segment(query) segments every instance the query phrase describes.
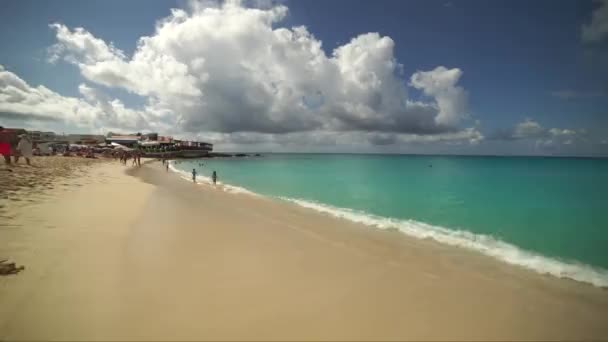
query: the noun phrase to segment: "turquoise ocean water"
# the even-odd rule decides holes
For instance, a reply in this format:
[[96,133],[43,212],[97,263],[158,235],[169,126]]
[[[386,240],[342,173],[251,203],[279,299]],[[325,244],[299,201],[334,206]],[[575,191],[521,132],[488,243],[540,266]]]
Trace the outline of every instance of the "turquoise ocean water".
[[507,157],[427,156],[327,154],[269,154],[262,157],[209,159],[182,161],[172,167],[188,179],[193,168],[197,169],[203,184],[215,169],[222,183],[229,185],[230,191],[249,191],[261,195],[275,197],[332,215],[359,222],[378,228],[392,228],[414,237],[435,239],[439,242],[475,250],[491,257],[537,271],[593,284],[608,288],[608,159]]

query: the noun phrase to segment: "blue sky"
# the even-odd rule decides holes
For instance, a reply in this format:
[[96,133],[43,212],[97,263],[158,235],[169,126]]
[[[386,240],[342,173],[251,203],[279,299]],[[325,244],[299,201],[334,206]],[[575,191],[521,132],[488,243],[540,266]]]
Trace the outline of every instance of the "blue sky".
[[[582,36],[582,25],[592,25],[592,20],[608,20],[599,15],[604,3],[596,1],[418,1],[290,1],[277,3],[290,9],[285,17],[271,25],[275,28],[305,25],[316,40],[321,41],[325,54],[330,58],[334,49],[365,33],[376,32],[382,37],[387,36],[394,42],[393,58],[403,66],[402,84],[406,84],[409,100],[432,101],[422,88],[407,87],[410,76],[417,71],[429,71],[439,66],[463,72],[456,84],[467,92],[467,116],[458,123],[457,129],[476,127],[484,137],[482,143],[468,144],[433,143],[423,144],[404,139],[394,146],[379,146],[379,151],[450,151],[453,144],[455,153],[470,151],[482,153],[550,154],[563,152],[569,154],[602,154],[606,152],[602,142],[608,138],[608,57],[608,32],[601,33],[602,22],[598,22],[599,37],[590,42]],[[78,85],[86,84],[136,110],[144,108],[152,96],[142,91],[84,76],[82,67],[61,59],[53,64],[48,62],[48,48],[58,43],[57,32],[48,25],[57,22],[72,30],[80,26],[93,36],[123,51],[128,60],[135,54],[139,37],[154,35],[157,21],[170,15],[170,8],[191,8],[188,1],[39,1],[4,1],[0,19],[0,65],[33,87],[42,85],[63,96],[77,98],[84,96]],[[541,150],[537,147],[553,137],[549,132],[552,128],[563,130],[584,130],[585,142],[575,149],[572,142],[562,146],[553,138],[551,149]],[[200,135],[207,131],[221,134],[217,142],[229,148],[240,148],[228,136],[258,132],[256,127],[244,127],[242,132],[219,125],[201,127]],[[529,120],[542,128],[528,135],[515,133],[517,126]],[[282,138],[251,138],[267,148]],[[301,133],[263,128],[259,134]],[[382,128],[378,134],[418,134],[410,130],[387,132]],[[66,129],[84,130],[88,127],[65,123]],[[509,139],[496,139],[497,132],[505,132]],[[255,7],[255,3],[244,3],[243,7]],[[311,150],[327,148],[322,146],[310,146]],[[328,131],[327,126],[311,131]]]

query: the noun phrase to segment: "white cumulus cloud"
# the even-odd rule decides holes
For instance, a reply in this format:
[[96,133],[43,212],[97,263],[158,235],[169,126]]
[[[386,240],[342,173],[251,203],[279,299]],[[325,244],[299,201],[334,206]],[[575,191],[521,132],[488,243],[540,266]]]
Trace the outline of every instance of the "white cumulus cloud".
[[[261,0],[256,8],[246,7],[237,1],[217,2],[191,2],[187,9],[173,9],[169,16],[158,21],[152,35],[139,38],[133,53],[129,55],[83,28],[71,28],[59,23],[50,24],[57,41],[47,50],[50,63],[67,62],[77,67],[85,81],[78,86],[79,97],[63,96],[41,85],[30,85],[14,73],[0,66],[0,118],[54,122],[97,132],[112,131],[155,131],[180,137],[201,139],[237,149],[241,146],[261,146],[286,150],[327,149],[339,150],[348,147],[354,151],[417,144],[477,144],[485,138],[476,124],[468,128],[467,92],[458,84],[463,74],[462,69],[440,66],[428,71],[417,70],[408,76],[405,67],[395,59],[395,42],[389,37],[374,32],[361,34],[329,52],[323,49],[322,43],[303,26],[287,28],[280,25],[289,11],[285,6]],[[139,108],[132,108],[103,92],[104,87],[122,89],[145,98],[145,104]],[[414,100],[407,95],[412,89],[423,94],[422,98]]]
[[593,43],[601,41],[607,37],[608,37],[608,0],[598,0],[595,2],[599,3],[599,7],[596,8],[592,13],[591,22],[582,26],[582,40],[587,43]]
[[101,130],[105,128],[135,129],[148,128],[148,124],[151,113],[129,109],[119,100],[111,100],[104,98],[93,89],[83,84],[78,88],[85,98],[66,97],[50,90],[42,85],[35,87],[29,85],[15,74],[6,70],[0,64],[0,118],[63,122],[78,126]]
[[537,138],[542,137],[546,135],[546,129],[537,122],[528,118],[521,122],[516,125],[512,136],[516,139]]
[[361,34],[328,55],[322,48],[322,43],[303,26],[290,28],[279,27],[289,10],[283,5],[267,5],[260,8],[248,8],[234,0],[222,4],[195,2],[187,10],[174,9],[169,16],[159,21],[153,35],[140,38],[131,57],[82,28],[71,29],[59,23],[50,26],[56,31],[57,42],[51,50],[51,60],[61,59],[77,65],[83,76],[91,82],[110,87],[117,87],[148,98],[150,110],[164,113],[165,122],[188,134],[204,131],[225,133],[240,132],[281,133],[324,130],[329,131],[359,131],[425,134],[453,133],[463,129],[459,126],[467,116],[467,92],[457,85],[462,73],[460,69],[448,69],[441,66],[429,71],[418,71],[411,76],[410,85],[422,91],[429,99],[424,102],[409,100],[407,80],[403,68],[394,57],[394,42],[391,38],[374,33]]
[[585,129],[546,128],[536,121],[527,117],[525,120],[515,125],[512,129],[504,131],[497,132],[491,136],[491,139],[500,140],[526,140],[535,142],[536,147],[547,148],[552,148],[561,145],[574,145],[578,143],[587,144],[592,141]]

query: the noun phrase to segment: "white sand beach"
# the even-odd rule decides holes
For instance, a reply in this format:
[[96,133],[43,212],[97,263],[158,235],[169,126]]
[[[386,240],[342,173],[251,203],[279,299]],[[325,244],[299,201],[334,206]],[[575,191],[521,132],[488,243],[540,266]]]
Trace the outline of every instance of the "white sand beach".
[[[96,161],[77,167],[46,166],[46,170],[67,170],[52,177],[33,176],[9,192],[2,190],[0,225],[0,259],[9,259],[27,268],[16,275],[0,276],[0,340],[571,340],[608,339],[608,291],[572,281],[536,274],[468,251],[411,238],[389,231],[377,231],[286,203],[255,196],[227,193],[209,186],[193,185],[162,169],[160,162],[147,162],[142,168],[129,168],[112,161]],[[14,170],[5,181],[13,184],[24,167]],[[58,164],[74,165],[77,159],[58,157]],[[34,158],[33,165],[40,165],[42,158]]]

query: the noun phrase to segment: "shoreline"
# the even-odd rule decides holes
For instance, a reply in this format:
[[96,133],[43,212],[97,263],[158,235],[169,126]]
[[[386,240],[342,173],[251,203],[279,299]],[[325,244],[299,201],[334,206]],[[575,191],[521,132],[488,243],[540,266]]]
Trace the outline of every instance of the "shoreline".
[[0,248],[0,257],[7,255],[28,268],[17,276],[0,277],[0,339],[13,340],[69,339],[74,340],[198,340],[202,339],[247,340],[371,340],[425,339],[430,340],[607,339],[608,330],[603,319],[608,316],[608,292],[585,284],[541,275],[508,265],[470,251],[409,237],[395,231],[381,231],[268,198],[228,193],[182,181],[176,174],[163,171],[159,162],[147,162],[140,168],[127,168],[114,162],[91,166],[89,176],[69,179],[79,184],[66,193],[50,194],[53,199],[24,205],[25,209],[15,210],[8,223],[19,227],[0,230],[0,238],[8,243]]
[[[346,208],[337,207],[324,203],[303,199],[278,196],[267,196],[236,185],[219,182],[217,188],[229,193],[250,195],[288,203],[339,219],[364,225],[371,229],[384,230],[396,230],[408,237],[420,240],[430,239],[438,243],[475,252],[481,256],[488,257],[512,266],[561,279],[574,281],[608,290],[608,270],[603,268],[591,265],[575,260],[567,260],[546,256],[535,251],[527,250],[508,242],[496,238],[490,235],[469,232],[465,230],[451,229],[418,221],[379,216],[365,212]],[[178,168],[174,163],[170,163],[169,169],[187,182],[191,182],[191,176],[185,171]],[[198,175],[197,180],[197,185],[212,186],[211,178]]]

